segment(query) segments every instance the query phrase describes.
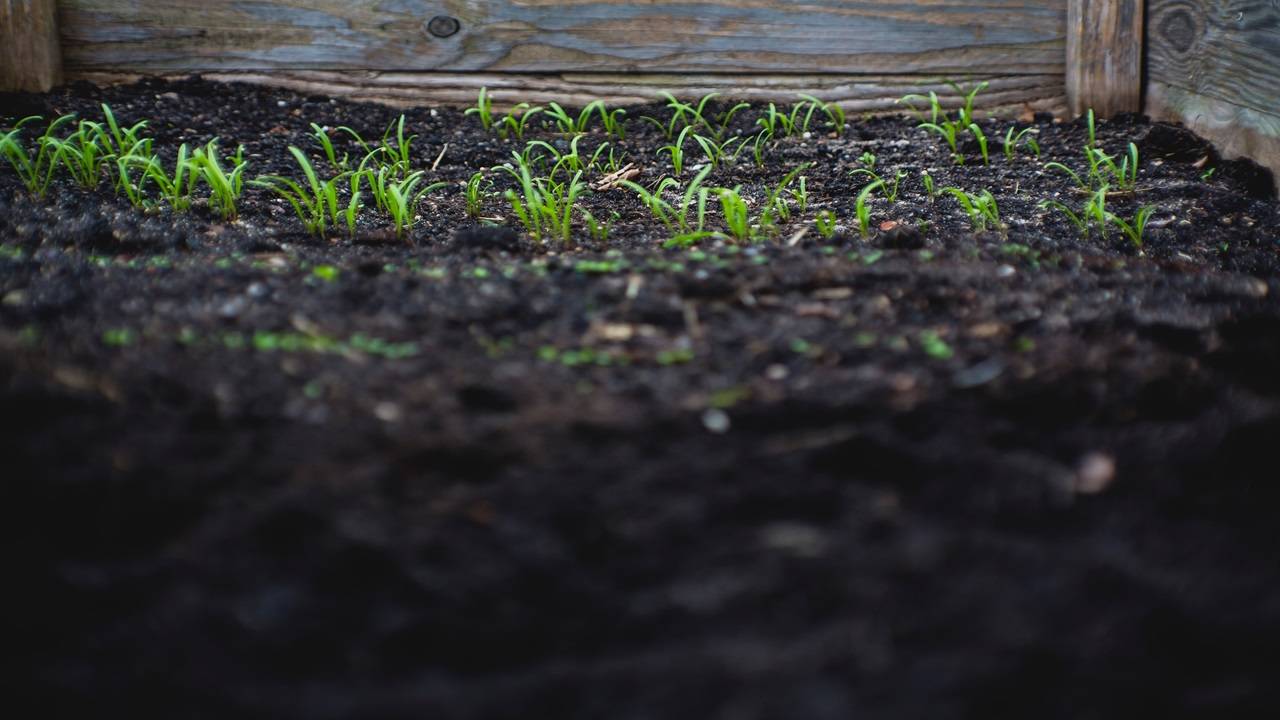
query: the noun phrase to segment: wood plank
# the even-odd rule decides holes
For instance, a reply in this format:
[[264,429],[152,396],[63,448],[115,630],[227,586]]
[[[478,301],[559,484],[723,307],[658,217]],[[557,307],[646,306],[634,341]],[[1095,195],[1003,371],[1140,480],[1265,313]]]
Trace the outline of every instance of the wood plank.
[[1213,141],[1226,157],[1247,156],[1269,168],[1280,178],[1280,3],[1275,0],[1148,0],[1148,56],[1147,111],[1153,118],[1178,121]]
[[1091,107],[1099,117],[1110,117],[1121,112],[1137,112],[1141,110],[1142,92],[1141,70],[1143,50],[1143,0],[1068,0],[1065,73],[1067,95],[1072,114],[1079,116]]
[[1247,157],[1270,169],[1276,179],[1280,179],[1280,116],[1235,104],[1159,82],[1150,82],[1147,86],[1147,112],[1153,119],[1179,122],[1214,143],[1220,154],[1226,158]]
[[[993,73],[993,75],[1062,73],[1067,0],[843,0],[704,0],[697,2],[598,0],[273,0],[214,2],[206,0],[61,0],[61,14],[68,66],[81,70],[163,71],[320,70],[569,72],[578,71],[661,72]],[[458,20],[458,31],[441,38],[426,29],[437,15]]]
[[[552,101],[576,108],[600,98],[610,105],[633,105],[656,101],[661,90],[680,97],[695,98],[713,92],[754,103],[795,101],[797,93],[813,94],[829,102],[838,102],[850,113],[894,113],[903,111],[894,101],[906,94],[937,92],[944,103],[955,107],[961,98],[942,79],[905,75],[724,75],[569,73],[545,74],[493,73],[392,73],[342,71],[204,73],[206,79],[227,82],[246,82],[286,88],[302,94],[322,94],[395,106],[430,105],[473,105],[480,87],[488,87],[496,108],[505,109],[520,101],[542,104]],[[1061,75],[974,76],[969,81],[987,80],[991,86],[978,97],[978,113],[1009,115],[1043,111],[1063,115],[1066,108]],[[132,73],[72,71],[67,77],[72,80],[85,80],[102,85],[137,80],[140,76]]]
[[0,0],[0,92],[17,90],[45,92],[61,82],[62,64],[56,15],[55,0]]
[[1270,114],[1280,114],[1280,3],[1273,0],[1148,0],[1150,31],[1149,72],[1151,80],[1239,106]]

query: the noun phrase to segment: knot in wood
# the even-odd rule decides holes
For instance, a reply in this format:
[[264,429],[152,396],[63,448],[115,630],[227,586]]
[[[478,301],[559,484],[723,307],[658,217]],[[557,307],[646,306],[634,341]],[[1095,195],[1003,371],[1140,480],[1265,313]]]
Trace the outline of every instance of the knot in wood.
[[433,17],[425,24],[425,28],[429,34],[438,38],[447,38],[457,33],[460,29],[460,22],[454,17],[443,15],[438,15]]

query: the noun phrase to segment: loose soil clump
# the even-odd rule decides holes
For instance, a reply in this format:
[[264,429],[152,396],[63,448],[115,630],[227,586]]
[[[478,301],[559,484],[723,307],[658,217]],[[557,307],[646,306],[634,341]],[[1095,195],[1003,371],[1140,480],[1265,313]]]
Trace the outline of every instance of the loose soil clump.
[[[1272,177],[1248,161],[1225,161],[1188,130],[1128,116],[1097,124],[1097,144],[1118,155],[1132,142],[1141,156],[1136,192],[1108,197],[1108,209],[1125,220],[1154,207],[1141,248],[1115,229],[1083,235],[1044,199],[1076,207],[1089,199],[1047,161],[1079,166],[1087,123],[1027,117],[1041,150],[1005,159],[998,140],[1015,120],[979,120],[992,144],[990,165],[970,139],[961,165],[910,117],[855,118],[840,136],[823,128],[770,143],[762,167],[745,152],[709,173],[708,186],[737,188],[756,218],[779,180],[805,162],[805,202],[788,194],[790,217],[753,242],[704,237],[687,249],[662,247],[671,234],[625,186],[584,194],[581,207],[613,224],[603,239],[575,220],[571,244],[534,242],[499,195],[514,179],[497,170],[482,212],[499,226],[468,217],[463,184],[524,146],[485,131],[458,108],[405,110],[418,168],[449,187],[427,195],[405,239],[375,214],[316,238],[268,191],[247,189],[234,222],[209,210],[139,212],[105,185],[88,192],[61,178],[40,202],[0,167],[0,383],[10,578],[5,626],[21,689],[57,717],[103,712],[192,717],[710,718],[1255,717],[1280,705],[1280,611],[1275,444],[1280,435],[1280,219]],[[315,152],[308,123],[380,137],[400,110],[197,79],[0,97],[0,127],[29,114],[97,116],[103,101],[127,124],[143,120],[161,153],[218,136],[225,151],[244,145],[249,176],[297,174],[288,145]],[[662,133],[640,116],[669,117],[658,104],[631,109],[623,149],[647,188],[671,171]],[[869,152],[881,177],[904,170],[896,203],[874,194],[866,238],[854,219]],[[992,193],[1000,221],[977,233],[956,197],[924,190],[925,171],[936,186]],[[759,107],[736,113],[726,135],[753,133]],[[527,135],[567,153],[570,138],[536,126]],[[709,195],[707,228],[722,230],[719,196]],[[838,222],[828,238],[813,225],[822,210]],[[703,161],[691,141],[683,178]],[[583,143],[609,141],[594,127]]]

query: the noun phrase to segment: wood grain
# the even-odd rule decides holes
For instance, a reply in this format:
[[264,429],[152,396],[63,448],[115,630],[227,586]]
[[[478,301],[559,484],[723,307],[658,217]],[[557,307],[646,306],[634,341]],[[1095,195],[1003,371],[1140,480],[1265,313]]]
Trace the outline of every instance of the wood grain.
[[43,92],[60,83],[62,66],[54,0],[0,0],[0,91],[21,90]]
[[1275,0],[1148,0],[1148,52],[1147,113],[1157,119],[1179,121],[1214,142],[1226,157],[1247,156],[1269,168],[1280,178],[1280,3]]
[[[205,0],[61,0],[60,5],[67,65],[78,70],[174,71],[319,70],[565,72],[588,71],[647,72],[789,72],[927,74],[976,73],[1037,75],[1062,72],[1066,0],[852,0],[704,0],[697,2],[594,0],[267,0],[216,2]],[[440,15],[458,19],[460,30],[446,38],[427,33],[426,23]]]
[[1220,154],[1227,158],[1247,157],[1270,169],[1276,178],[1280,180],[1280,116],[1235,104],[1159,82],[1149,82],[1147,88],[1147,113],[1154,119],[1179,122],[1214,143]]
[[1150,9],[1149,72],[1151,80],[1268,114],[1280,114],[1280,3],[1273,0],[1148,0]]
[[[937,92],[944,103],[955,107],[960,99],[942,79],[916,76],[842,75],[734,75],[567,73],[543,74],[497,73],[392,73],[345,71],[203,73],[205,79],[227,82],[243,82],[281,87],[305,94],[330,95],[397,106],[426,105],[473,105],[480,87],[488,87],[496,109],[505,109],[518,102],[546,103],[553,100],[567,106],[581,106],[597,98],[612,106],[654,102],[662,90],[683,98],[696,98],[711,92],[753,102],[792,102],[801,91],[841,105],[851,113],[902,112],[895,100],[908,93]],[[979,96],[978,109],[987,113],[1016,114],[1044,111],[1060,115],[1066,111],[1061,75],[971,76],[966,82],[988,81],[991,86]],[[71,72],[67,78],[105,84],[135,81],[138,74],[113,72]]]
[[1121,112],[1139,112],[1142,103],[1143,0],[1069,0],[1067,16],[1066,61],[1066,91],[1072,114],[1079,115],[1091,107],[1099,117],[1109,117]]

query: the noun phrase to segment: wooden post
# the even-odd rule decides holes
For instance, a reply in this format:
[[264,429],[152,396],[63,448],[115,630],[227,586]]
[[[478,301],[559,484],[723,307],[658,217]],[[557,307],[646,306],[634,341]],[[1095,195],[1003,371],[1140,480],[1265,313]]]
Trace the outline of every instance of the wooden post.
[[0,0],[0,91],[47,91],[62,81],[62,62],[57,24],[55,0]]
[[1068,0],[1066,44],[1067,48],[1066,81],[1068,103],[1072,114],[1079,115],[1091,107],[1099,117],[1109,117],[1121,112],[1140,112],[1142,99],[1142,72],[1144,0]]

